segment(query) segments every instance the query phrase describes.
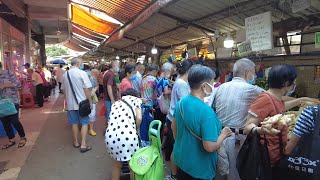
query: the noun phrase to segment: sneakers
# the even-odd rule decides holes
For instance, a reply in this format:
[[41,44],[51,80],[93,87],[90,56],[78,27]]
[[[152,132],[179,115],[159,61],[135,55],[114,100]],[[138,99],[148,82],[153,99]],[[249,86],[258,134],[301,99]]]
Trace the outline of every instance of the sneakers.
[[95,131],[91,130],[89,131],[89,135],[94,136],[96,136],[97,135]]

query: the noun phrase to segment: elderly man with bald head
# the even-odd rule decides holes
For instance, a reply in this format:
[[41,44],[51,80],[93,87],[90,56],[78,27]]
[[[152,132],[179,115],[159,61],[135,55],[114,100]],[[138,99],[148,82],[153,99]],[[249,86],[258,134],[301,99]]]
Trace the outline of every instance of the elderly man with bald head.
[[[88,116],[82,117],[79,113],[79,103],[87,99],[91,102],[89,103],[92,104],[91,92],[92,84],[88,76],[85,71],[79,70],[83,63],[81,59],[76,57],[71,60],[72,66],[68,72],[63,75],[63,82],[62,84],[67,104],[68,118],[69,123],[72,125],[73,139],[73,146],[76,148],[80,148],[80,152],[83,153],[91,150],[91,146],[87,145],[86,139],[88,132],[88,128],[89,118]],[[79,130],[79,125],[81,125],[81,141],[78,140]],[[70,82],[69,80],[70,77]]]

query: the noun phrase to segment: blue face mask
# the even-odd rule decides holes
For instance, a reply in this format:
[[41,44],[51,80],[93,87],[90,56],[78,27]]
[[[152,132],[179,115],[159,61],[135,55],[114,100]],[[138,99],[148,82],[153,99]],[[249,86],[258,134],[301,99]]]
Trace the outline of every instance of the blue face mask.
[[254,74],[252,74],[252,79],[247,81],[249,84],[254,85],[255,84],[255,80],[256,78]]
[[134,75],[132,75],[130,76],[130,80],[133,80],[131,81],[136,80],[137,76],[135,73]]
[[118,66],[115,70],[116,73],[119,73],[120,72],[120,68]]
[[91,71],[88,71],[86,72],[88,76],[91,76]]
[[81,65],[80,70],[84,70],[84,64],[82,64],[82,67]]

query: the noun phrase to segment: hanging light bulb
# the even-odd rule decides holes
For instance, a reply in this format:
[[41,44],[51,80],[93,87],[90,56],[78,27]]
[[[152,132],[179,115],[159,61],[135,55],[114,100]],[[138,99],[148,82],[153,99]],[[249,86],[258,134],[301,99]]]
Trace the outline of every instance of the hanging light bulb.
[[151,53],[155,55],[156,53],[157,55],[158,51],[156,47],[154,46],[156,45],[154,45],[151,50]]
[[116,59],[117,60],[121,59],[120,58],[117,54]]
[[230,33],[228,33],[228,35],[224,41],[224,47],[227,48],[232,48],[234,44],[234,42],[233,38],[232,38]]

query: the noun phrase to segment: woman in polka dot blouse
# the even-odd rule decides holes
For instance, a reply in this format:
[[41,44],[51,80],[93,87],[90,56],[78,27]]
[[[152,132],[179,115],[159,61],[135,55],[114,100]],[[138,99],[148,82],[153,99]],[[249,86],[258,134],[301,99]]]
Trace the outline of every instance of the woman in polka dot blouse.
[[[105,136],[106,137],[105,141],[108,153],[113,158],[112,167],[112,180],[118,180],[120,177],[122,162],[129,161],[135,152],[139,150],[139,140],[137,130],[140,126],[142,118],[141,108],[142,100],[138,97],[138,93],[134,89],[130,88],[120,94],[122,95],[122,99],[114,103],[111,108],[110,116],[110,120]],[[132,177],[133,180],[133,173],[129,173]]]

